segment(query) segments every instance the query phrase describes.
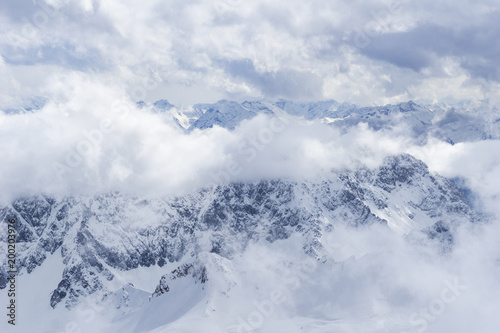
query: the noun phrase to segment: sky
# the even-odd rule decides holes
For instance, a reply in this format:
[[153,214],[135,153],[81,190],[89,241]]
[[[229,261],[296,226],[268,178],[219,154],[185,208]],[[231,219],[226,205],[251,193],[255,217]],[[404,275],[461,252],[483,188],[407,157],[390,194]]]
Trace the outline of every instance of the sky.
[[495,0],[472,1],[394,0],[352,1],[330,0],[277,0],[271,1],[215,0],[126,1],[118,0],[21,0],[0,2],[0,108],[6,108],[22,104],[34,96],[44,96],[53,76],[71,73],[90,75],[101,83],[118,87],[134,101],[142,100],[153,101],[164,98],[179,106],[228,99],[256,98],[304,100],[334,99],[338,101],[367,105],[393,103],[412,99],[433,102],[455,103],[464,99],[486,99],[497,95],[499,79],[500,45],[497,37],[500,33],[500,3]]

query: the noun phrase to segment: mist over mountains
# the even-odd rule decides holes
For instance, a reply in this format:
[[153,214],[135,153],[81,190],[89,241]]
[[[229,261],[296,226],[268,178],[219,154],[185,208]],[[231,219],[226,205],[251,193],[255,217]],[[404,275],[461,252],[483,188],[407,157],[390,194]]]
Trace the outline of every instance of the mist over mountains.
[[[235,332],[297,330],[301,327],[311,332],[356,331],[361,323],[374,331],[435,331],[458,324],[473,327],[472,299],[480,298],[493,310],[496,304],[487,291],[498,286],[494,279],[500,252],[487,250],[498,224],[492,187],[473,175],[480,166],[489,182],[499,169],[488,170],[491,147],[498,147],[498,121],[478,116],[481,111],[455,107],[421,106],[411,101],[396,105],[362,107],[334,102],[248,101],[241,102],[221,101],[214,104],[199,104],[183,109],[161,100],[154,103],[133,103],[115,113],[111,129],[87,125],[104,123],[102,114],[75,110],[66,116],[74,130],[57,132],[41,129],[38,124],[63,115],[60,108],[49,101],[36,108],[2,114],[3,120],[22,127],[37,126],[38,139],[73,142],[73,149],[45,145],[47,154],[61,154],[62,175],[57,168],[44,171],[65,186],[49,186],[33,183],[4,202],[0,210],[2,221],[18,220],[18,266],[22,285],[38,285],[38,280],[47,281],[40,290],[29,289],[19,298],[25,312],[34,317],[40,306],[46,319],[36,322],[36,327],[63,329],[69,320],[83,330],[114,332],[198,331],[202,328],[215,332]],[[484,165],[472,162],[456,166],[454,162],[477,154]],[[65,165],[69,150],[82,158],[76,166]],[[0,271],[0,287],[6,289],[8,273],[4,265]],[[486,331],[496,325],[492,318],[484,317]],[[83,141],[92,143],[84,154],[78,151]],[[439,296],[450,292],[454,302],[444,302]],[[37,306],[30,308],[28,299],[35,297]],[[35,328],[29,323],[22,323],[26,332]],[[456,314],[471,311],[458,322]],[[98,182],[79,188],[83,182],[94,181]],[[2,241],[7,242],[5,230],[1,231]],[[39,168],[46,162],[33,160]],[[87,311],[92,317],[78,315]]]

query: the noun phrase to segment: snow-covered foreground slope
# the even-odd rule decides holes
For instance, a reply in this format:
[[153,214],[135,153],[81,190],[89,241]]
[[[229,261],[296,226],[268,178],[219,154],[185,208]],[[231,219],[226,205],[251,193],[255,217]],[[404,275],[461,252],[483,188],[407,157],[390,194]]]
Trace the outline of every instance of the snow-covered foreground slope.
[[[425,164],[409,155],[389,156],[377,169],[362,168],[296,181],[283,179],[246,183],[223,184],[178,197],[164,198],[137,198],[117,193],[110,193],[91,196],[57,198],[45,195],[19,199],[0,209],[2,222],[14,217],[18,222],[19,291],[19,332],[70,332],[78,329],[83,332],[374,332],[418,331],[427,325],[438,331],[440,321],[469,305],[464,282],[468,275],[461,272],[462,264],[453,264],[463,250],[463,231],[483,228],[483,221],[467,203],[462,191],[445,178],[430,174]],[[489,275],[483,275],[484,280],[472,279],[467,282],[490,284]],[[6,267],[2,266],[0,284],[5,287]],[[432,312],[430,317],[420,313],[421,308]],[[6,233],[2,229],[1,240],[6,241]],[[34,322],[23,318],[42,318]]]
[[[50,281],[52,272],[60,268],[60,258],[55,257],[31,274],[21,276],[20,286],[30,286],[19,299],[19,324],[14,331],[21,332],[239,332],[441,332],[451,329],[456,332],[469,332],[479,328],[483,332],[495,332],[498,322],[495,315],[496,294],[490,292],[498,289],[498,283],[491,275],[493,266],[481,260],[482,253],[478,242],[467,236],[460,236],[459,241],[470,241],[457,253],[443,257],[430,243],[418,243],[400,238],[382,225],[373,225],[361,230],[340,226],[324,240],[327,257],[320,261],[308,256],[295,245],[302,240],[295,236],[275,243],[259,242],[250,245],[245,252],[229,260],[213,253],[199,253],[197,259],[190,258],[189,262],[206,268],[206,282],[191,272],[184,276],[173,273],[177,268],[164,269],[169,291],[157,297],[153,293],[162,282],[146,285],[146,291],[127,284],[102,299],[90,296],[84,299],[70,311],[63,307],[52,309],[44,301],[48,291],[40,281]],[[151,266],[143,270],[137,269],[126,272],[120,279],[138,286],[159,272]],[[478,232],[470,226],[463,231]],[[2,331],[9,328],[1,322]]]

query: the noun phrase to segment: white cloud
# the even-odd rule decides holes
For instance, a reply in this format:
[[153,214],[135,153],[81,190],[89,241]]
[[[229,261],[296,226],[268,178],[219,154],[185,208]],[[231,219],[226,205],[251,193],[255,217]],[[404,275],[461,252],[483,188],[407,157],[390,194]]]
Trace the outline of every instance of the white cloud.
[[[158,72],[164,83],[145,99],[153,99],[160,95],[178,104],[212,101],[223,96],[245,95],[313,99],[322,97],[364,104],[383,103],[389,100],[428,98],[430,93],[440,100],[450,96],[456,99],[477,97],[458,83],[447,90],[437,90],[428,83],[455,80],[457,70],[462,83],[480,87],[474,78],[483,77],[489,84],[498,80],[498,49],[490,38],[497,29],[498,3],[494,1],[484,2],[480,5],[472,1],[444,2],[377,1],[368,3],[335,1],[267,1],[173,1],[167,5],[159,1],[41,1],[34,2],[8,3],[0,19],[6,33],[0,37],[0,44],[7,67],[14,69],[22,64],[48,76],[51,70],[47,65],[93,73],[104,82],[113,81],[133,87],[152,71]],[[19,75],[20,84],[33,87],[33,95],[43,86],[43,78],[30,79]],[[253,69],[252,75],[238,75],[236,68],[223,65],[230,63],[238,65],[247,62]],[[454,73],[447,73],[443,61],[447,57],[457,61]],[[294,78],[298,81],[293,88],[276,91],[276,87],[286,87]],[[191,86],[203,87],[204,93],[195,94]],[[449,35],[450,28],[458,31],[457,37]],[[402,38],[407,41],[404,47],[397,41]],[[391,81],[382,82],[381,77],[392,77]],[[363,45],[357,45],[356,39],[364,40]],[[414,94],[405,93],[411,88]]]
[[468,187],[481,198],[481,203],[488,212],[496,214],[500,217],[500,210],[498,205],[498,201],[500,197],[500,157],[498,153],[500,150],[500,141],[496,140],[491,140],[475,142],[466,142],[453,145],[446,143],[432,140],[430,143],[423,147],[413,147],[409,149],[409,152],[418,158],[423,160],[429,166],[430,170],[449,178],[458,177],[464,178]]
[[93,75],[78,73],[50,76],[43,93],[51,98],[43,109],[33,114],[0,115],[0,148],[5,162],[0,167],[2,177],[0,181],[4,196],[21,194],[27,192],[60,192],[64,193],[116,190],[146,193],[171,194],[222,181],[257,180],[262,178],[299,177],[314,175],[334,169],[350,168],[361,165],[376,167],[385,156],[408,152],[425,161],[433,171],[448,177],[460,176],[468,179],[472,190],[495,199],[499,173],[497,155],[490,153],[498,150],[498,141],[489,141],[452,145],[432,140],[424,147],[416,146],[413,141],[405,136],[404,128],[375,132],[361,125],[343,134],[333,127],[316,122],[308,123],[286,116],[280,120],[261,115],[251,120],[244,121],[233,131],[216,128],[186,134],[174,123],[168,114],[156,114],[138,108],[121,86],[104,83]]
[[262,115],[244,122],[233,131],[217,128],[185,134],[173,121],[169,114],[156,114],[137,107],[120,88],[102,83],[91,75],[74,73],[50,77],[44,93],[51,98],[42,109],[34,113],[0,115],[0,149],[5,162],[0,167],[2,194],[6,196],[43,192],[64,194],[113,190],[145,193],[172,194],[191,190],[197,187],[220,181],[257,180],[263,178],[300,177],[361,164],[375,166],[387,155],[401,152],[407,141],[395,138],[393,133],[375,133],[362,126],[342,135],[335,127],[313,122],[307,123],[288,116],[282,119],[272,118]]

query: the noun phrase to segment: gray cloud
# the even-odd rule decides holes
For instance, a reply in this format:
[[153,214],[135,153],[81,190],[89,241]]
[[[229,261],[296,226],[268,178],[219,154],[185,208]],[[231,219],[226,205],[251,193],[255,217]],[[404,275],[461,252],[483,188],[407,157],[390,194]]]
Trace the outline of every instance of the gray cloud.
[[67,68],[71,70],[78,70],[82,71],[89,70],[97,70],[105,68],[106,66],[105,60],[99,50],[93,49],[78,50],[75,45],[43,45],[39,47],[27,49],[21,54],[12,49],[4,51],[3,56],[7,64],[18,65],[33,66],[42,64],[55,65]]
[[34,5],[34,1],[30,0],[21,0],[17,1],[2,1],[0,7],[2,14],[8,17],[13,20],[17,20],[21,21],[23,18],[27,18],[33,15],[37,11],[37,7]]
[[424,68],[433,66],[437,57],[443,57],[448,56],[457,58],[463,67],[469,71],[471,75],[486,78],[500,79],[498,69],[500,65],[500,45],[497,41],[500,30],[498,23],[500,19],[500,12],[496,11],[486,16],[483,21],[476,25],[468,27],[445,27],[434,24],[423,25],[406,32],[392,33],[382,35],[377,38],[366,47],[361,49],[363,54],[371,58],[386,61],[400,67],[404,67],[419,71]]
[[226,61],[221,62],[224,69],[232,76],[242,80],[258,87],[264,96],[274,98],[309,99],[317,99],[322,97],[322,79],[317,75],[308,72],[289,69],[282,69],[273,73],[269,72],[259,73],[250,59],[242,59],[244,60]]
[[[499,32],[499,4],[489,0],[480,6],[469,0],[449,4],[427,0],[418,2],[400,1],[401,10],[390,14],[387,1],[364,2],[283,0],[246,2],[240,1],[172,1],[167,7],[159,0],[146,2],[94,1],[50,1],[58,4],[58,11],[48,12],[45,0],[19,2],[4,2],[0,23],[5,32],[0,38],[0,53],[4,61],[1,74],[12,78],[20,86],[31,86],[30,93],[38,96],[54,69],[96,72],[102,81],[111,80],[130,87],[138,85],[153,68],[162,76],[163,83],[155,98],[167,98],[175,103],[212,102],[216,100],[197,100],[198,96],[228,97],[245,95],[303,99],[328,98],[360,104],[396,102],[409,99],[408,90],[415,91],[414,99],[432,95],[436,98],[474,98],[482,87],[474,78],[498,79],[499,44],[495,42]],[[380,29],[365,47],[357,48],[351,37],[378,24]],[[37,74],[37,80],[27,80],[22,67],[31,67]],[[188,99],[194,85],[206,88],[207,92]],[[27,23],[37,28],[37,34],[23,39],[23,32],[27,31]],[[452,72],[445,70],[448,57],[457,63]],[[441,86],[444,79],[455,82],[440,90],[429,87]],[[0,105],[9,101],[3,97]]]

